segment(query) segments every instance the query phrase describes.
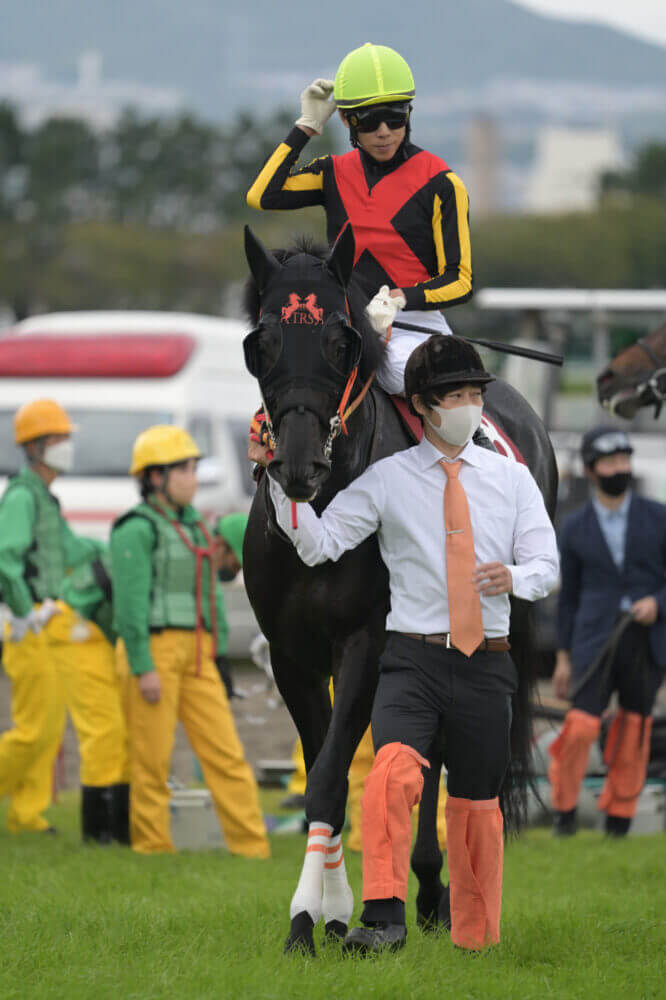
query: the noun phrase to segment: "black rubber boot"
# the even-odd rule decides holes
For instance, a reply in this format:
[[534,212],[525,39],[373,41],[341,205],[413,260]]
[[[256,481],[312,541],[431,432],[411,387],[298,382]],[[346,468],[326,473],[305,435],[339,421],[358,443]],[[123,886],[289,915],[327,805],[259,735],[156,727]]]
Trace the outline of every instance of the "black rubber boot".
[[565,812],[560,811],[556,811],[552,831],[553,835],[559,837],[564,837],[573,836],[577,831],[577,825],[576,808]]
[[402,948],[406,944],[407,931],[404,924],[380,924],[370,927],[365,926],[353,928],[346,936],[343,945],[343,954],[355,954],[363,957],[385,951],[396,951]]
[[114,841],[126,846],[130,846],[129,811],[129,805],[130,787],[128,783],[121,783],[111,786],[111,834]]
[[84,842],[95,842],[101,845],[108,845],[112,842],[111,823],[111,804],[112,794],[110,786],[97,787],[93,786],[81,786],[81,819],[82,837]]
[[607,815],[605,819],[605,833],[609,836],[619,838],[627,835],[631,825],[631,818],[627,818]]

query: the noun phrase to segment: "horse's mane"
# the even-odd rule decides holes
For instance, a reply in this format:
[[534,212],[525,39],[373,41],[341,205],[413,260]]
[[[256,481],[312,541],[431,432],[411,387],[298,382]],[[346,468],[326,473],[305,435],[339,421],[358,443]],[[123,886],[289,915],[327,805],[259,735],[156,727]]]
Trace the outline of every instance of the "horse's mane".
[[[366,380],[378,367],[384,354],[385,346],[370,324],[365,313],[368,298],[353,275],[346,291],[352,325],[362,337],[363,347],[359,370],[361,379]],[[327,260],[330,250],[309,236],[302,235],[296,238],[292,246],[286,249],[275,249],[270,251],[282,266],[290,259],[299,254],[307,254],[319,260]],[[260,294],[254,278],[250,276],[245,285],[243,300],[244,310],[253,326],[257,324],[260,312],[261,300]],[[331,281],[337,280],[331,275]]]

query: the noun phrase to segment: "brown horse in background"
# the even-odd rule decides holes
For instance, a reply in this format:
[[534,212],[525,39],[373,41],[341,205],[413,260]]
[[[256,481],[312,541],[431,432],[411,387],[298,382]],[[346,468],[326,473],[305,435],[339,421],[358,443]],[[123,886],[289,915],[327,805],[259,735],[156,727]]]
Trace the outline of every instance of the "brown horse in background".
[[666,323],[619,353],[597,377],[597,391],[599,402],[613,414],[631,420],[641,408],[654,406],[656,420],[666,399]]

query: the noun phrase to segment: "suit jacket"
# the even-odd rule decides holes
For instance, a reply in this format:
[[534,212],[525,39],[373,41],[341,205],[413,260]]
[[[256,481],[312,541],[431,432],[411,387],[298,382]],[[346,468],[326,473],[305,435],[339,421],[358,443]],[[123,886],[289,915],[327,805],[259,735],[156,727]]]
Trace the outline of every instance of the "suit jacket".
[[558,648],[569,651],[574,667],[583,669],[594,661],[612,631],[618,615],[622,598],[627,595],[633,602],[646,596],[655,596],[659,606],[658,619],[650,629],[650,645],[653,658],[661,668],[666,667],[666,506],[633,494],[628,513],[624,565],[618,569],[611,555],[592,503],[588,503],[565,519],[560,535],[561,579],[558,612]]

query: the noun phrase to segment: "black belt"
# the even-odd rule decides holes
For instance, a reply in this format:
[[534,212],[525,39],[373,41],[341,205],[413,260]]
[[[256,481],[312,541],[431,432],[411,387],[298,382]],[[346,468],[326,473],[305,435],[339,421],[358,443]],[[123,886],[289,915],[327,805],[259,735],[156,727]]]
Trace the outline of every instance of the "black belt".
[[[457,650],[457,648],[451,641],[450,633],[428,634],[430,635],[422,634],[402,633],[401,631],[400,635],[426,643],[446,647],[444,648]],[[511,647],[509,642],[508,637],[485,637],[479,645],[473,652],[500,652],[509,651]]]

